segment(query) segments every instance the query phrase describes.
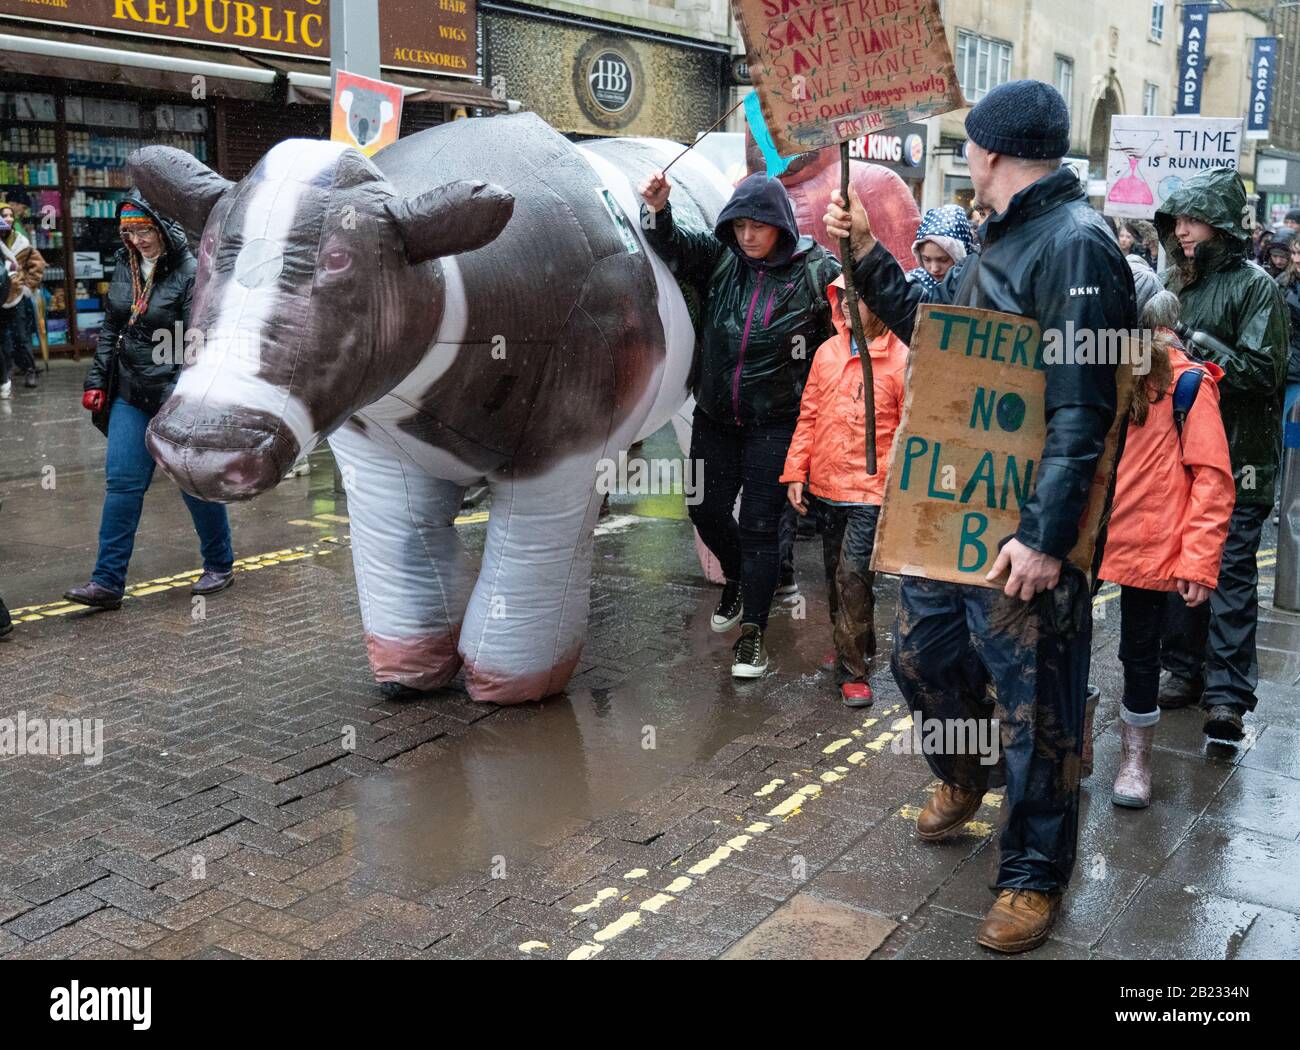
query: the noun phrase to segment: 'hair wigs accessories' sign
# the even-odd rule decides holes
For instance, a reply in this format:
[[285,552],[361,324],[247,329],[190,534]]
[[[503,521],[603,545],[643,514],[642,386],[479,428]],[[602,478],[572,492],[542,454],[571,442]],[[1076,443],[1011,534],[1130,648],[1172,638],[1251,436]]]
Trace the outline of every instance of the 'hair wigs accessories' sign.
[[960,109],[964,104],[937,0],[732,0],[733,13],[747,47],[749,72],[762,100],[764,115],[779,154],[789,156],[835,144],[888,128]]
[[[1089,346],[1086,336],[1067,349],[1043,340],[1040,326],[1031,318],[977,309],[923,305],[918,310],[909,359],[903,417],[894,441],[872,565],[873,571],[990,587],[1002,586],[986,580],[1004,539],[1016,535],[1022,508],[1032,496],[1046,436],[1045,408],[1046,369],[1056,353],[1072,355],[1075,361],[1128,360],[1125,334],[1118,346]],[[1090,575],[1119,436],[1118,419],[1111,427],[1069,561]],[[1120,405],[1126,405],[1133,372],[1121,364],[1116,374]]]

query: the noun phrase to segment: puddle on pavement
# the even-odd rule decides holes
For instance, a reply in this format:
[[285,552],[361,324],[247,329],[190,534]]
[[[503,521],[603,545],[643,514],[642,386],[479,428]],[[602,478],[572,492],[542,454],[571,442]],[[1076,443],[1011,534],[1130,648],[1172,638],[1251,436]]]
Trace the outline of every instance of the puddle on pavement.
[[[806,611],[817,630],[791,620],[792,602],[773,614],[770,638],[778,673],[761,683],[733,683],[729,673],[731,636],[713,635],[706,626],[714,598],[712,591],[702,595],[676,656],[631,673],[623,683],[608,689],[579,689],[543,704],[497,710],[420,769],[390,771],[350,782],[341,800],[356,813],[355,858],[442,883],[471,870],[489,870],[498,856],[508,865],[525,863],[579,820],[598,820],[623,810],[679,773],[707,759],[737,737],[761,731],[764,722],[790,702],[775,695],[791,676],[807,681],[820,678],[828,705],[839,705],[830,677],[817,670],[831,639],[823,600],[809,598]],[[878,625],[883,638],[892,618],[892,602],[882,594]],[[800,569],[813,570],[801,549]],[[643,746],[653,732],[653,748]]]

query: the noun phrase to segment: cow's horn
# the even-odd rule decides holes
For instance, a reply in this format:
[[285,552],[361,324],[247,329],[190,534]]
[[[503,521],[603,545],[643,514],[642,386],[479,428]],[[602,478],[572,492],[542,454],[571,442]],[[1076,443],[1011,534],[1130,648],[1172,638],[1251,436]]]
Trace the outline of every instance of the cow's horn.
[[132,180],[146,200],[163,216],[178,221],[193,242],[201,235],[209,215],[218,200],[233,184],[183,150],[165,146],[148,146],[130,153],[127,162]]
[[398,198],[388,201],[385,207],[396,223],[409,261],[414,263],[473,250],[492,242],[506,225],[513,212],[514,196],[501,187],[480,181],[462,180],[446,184],[412,198]]

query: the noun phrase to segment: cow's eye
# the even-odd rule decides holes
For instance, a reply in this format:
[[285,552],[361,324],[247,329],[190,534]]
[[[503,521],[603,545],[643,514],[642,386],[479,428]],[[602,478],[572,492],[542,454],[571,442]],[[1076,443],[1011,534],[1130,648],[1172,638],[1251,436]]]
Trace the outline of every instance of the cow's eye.
[[349,269],[352,261],[349,253],[342,249],[330,249],[325,252],[324,259],[324,268],[327,273],[341,273]]

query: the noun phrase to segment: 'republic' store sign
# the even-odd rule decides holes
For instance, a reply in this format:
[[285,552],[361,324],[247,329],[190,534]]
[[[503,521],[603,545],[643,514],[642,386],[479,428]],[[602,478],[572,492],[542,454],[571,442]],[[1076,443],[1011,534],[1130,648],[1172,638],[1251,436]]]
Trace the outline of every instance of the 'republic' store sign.
[[[328,60],[330,56],[329,31],[329,0],[41,0],[0,0],[0,14],[43,24],[82,27],[196,43]],[[476,0],[380,0],[380,58],[382,66],[471,76],[475,74]]]

